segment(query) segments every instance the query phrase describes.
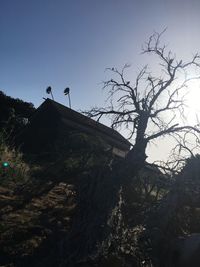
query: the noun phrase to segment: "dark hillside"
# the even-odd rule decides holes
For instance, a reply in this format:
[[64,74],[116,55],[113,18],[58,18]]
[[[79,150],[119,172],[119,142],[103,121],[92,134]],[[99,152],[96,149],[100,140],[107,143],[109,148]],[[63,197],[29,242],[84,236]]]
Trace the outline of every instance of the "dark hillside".
[[[4,103],[4,116],[10,123],[9,109],[15,101],[21,103],[15,107],[17,118],[24,116],[31,116],[30,123],[25,126],[21,132],[26,134],[29,145],[26,154],[22,155],[12,147],[5,136],[5,130],[0,136],[0,242],[0,266],[9,267],[57,267],[105,267],[109,266],[118,267],[184,266],[182,265],[168,265],[167,257],[173,253],[171,245],[179,235],[186,238],[188,234],[199,232],[200,227],[199,222],[199,202],[200,183],[199,174],[199,156],[193,157],[187,161],[186,165],[178,175],[173,177],[165,175],[155,166],[140,161],[137,154],[133,154],[132,160],[120,157],[113,153],[112,144],[118,145],[119,138],[103,139],[104,135],[97,135],[81,131],[84,127],[82,117],[80,119],[81,128],[73,128],[71,121],[59,119],[59,113],[54,112],[54,102],[51,109],[46,108],[43,113],[37,114],[31,104],[11,99],[2,94],[2,98],[10,100]],[[43,145],[46,139],[49,146]],[[106,128],[106,132],[114,132]],[[105,127],[97,125],[103,130]],[[5,167],[2,163],[9,163]],[[48,101],[51,105],[53,101]]]
[[[102,202],[102,192],[106,193],[104,187],[110,180],[109,178],[107,183],[105,179],[109,171],[110,154],[103,151],[101,146],[95,140],[82,135],[71,137],[67,146],[68,153],[58,154],[54,162],[44,164],[31,167],[27,174],[28,176],[25,181],[16,181],[9,179],[12,173],[12,169],[8,169],[6,173],[1,172],[1,180],[5,174],[7,179],[0,188],[0,205],[1,209],[0,216],[1,221],[0,228],[0,265],[20,267],[23,266],[62,266],[69,266],[73,266],[84,257],[88,258],[88,252],[94,251],[94,240],[101,237],[102,231],[101,222],[93,222],[94,214],[98,220],[98,214],[104,216],[104,208],[108,203]],[[98,202],[94,203],[88,196],[94,196],[98,197]],[[11,164],[11,168],[15,168],[14,159]],[[85,246],[86,241],[90,244],[90,248]],[[0,155],[5,158],[5,153]],[[101,184],[100,189],[96,186]],[[99,190],[93,191],[95,187]],[[21,171],[19,175],[23,175]]]
[[[0,159],[1,163],[5,161],[11,165],[6,169],[1,168],[0,201],[0,247],[0,265],[16,267],[28,266],[32,267],[45,266],[49,267],[60,266],[86,266],[123,266],[124,262],[130,263],[134,266],[139,266],[140,259],[138,255],[137,236],[142,230],[143,215],[144,211],[161,196],[162,189],[165,185],[161,184],[162,176],[157,172],[146,170],[140,176],[136,176],[134,166],[130,168],[128,164],[125,165],[125,159],[115,156],[102,136],[73,130],[68,132],[67,128],[60,128],[55,146],[52,146],[55,131],[59,125],[53,123],[58,121],[56,113],[48,109],[43,113],[47,120],[43,119],[41,113],[34,125],[35,130],[30,130],[27,136],[30,145],[34,139],[32,150],[39,148],[41,153],[31,154],[28,148],[25,158],[6,144],[5,140],[1,139]],[[25,104],[28,113],[18,111],[18,115],[32,114],[30,106]],[[44,146],[45,138],[49,139],[51,148]],[[30,121],[34,123],[37,114],[37,110]],[[124,174],[125,167],[129,170],[129,175]],[[118,146],[118,134],[116,139],[112,139]],[[9,110],[9,106],[4,103],[5,110]],[[29,159],[28,164],[24,162],[24,158]],[[45,122],[50,126],[46,129]],[[29,123],[24,129],[29,129]],[[121,186],[122,182],[124,186],[123,191]],[[112,129],[108,130],[113,133]]]
[[25,102],[19,99],[15,99],[9,96],[6,96],[1,90],[0,92],[0,129],[4,128],[4,129],[9,132],[13,131],[13,135],[23,127],[23,125],[27,123],[30,118],[35,110],[35,109],[32,103]]

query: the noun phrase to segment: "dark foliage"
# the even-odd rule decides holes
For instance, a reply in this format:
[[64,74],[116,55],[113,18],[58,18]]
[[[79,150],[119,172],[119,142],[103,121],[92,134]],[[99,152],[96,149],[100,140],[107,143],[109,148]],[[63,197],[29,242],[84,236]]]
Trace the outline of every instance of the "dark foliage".
[[7,96],[1,91],[0,92],[0,129],[3,129],[2,128],[9,134],[13,137],[28,121],[29,119],[32,115],[35,109],[32,103],[25,102],[19,99],[15,99],[11,97]]

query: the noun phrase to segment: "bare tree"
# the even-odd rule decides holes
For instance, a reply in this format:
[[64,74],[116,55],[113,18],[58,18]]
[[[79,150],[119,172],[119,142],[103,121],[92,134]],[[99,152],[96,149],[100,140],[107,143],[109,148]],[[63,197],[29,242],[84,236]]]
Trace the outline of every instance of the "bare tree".
[[188,124],[184,114],[185,106],[185,97],[187,93],[189,82],[193,79],[199,79],[200,75],[191,75],[192,72],[200,71],[200,54],[195,54],[190,61],[177,60],[175,55],[170,51],[168,51],[166,46],[161,44],[160,40],[163,33],[154,33],[145,44],[144,48],[142,48],[142,54],[148,54],[157,58],[161,73],[157,76],[150,72],[148,66],[143,67],[137,76],[134,83],[126,79],[125,72],[130,65],[125,65],[121,71],[115,68],[107,69],[114,74],[115,78],[104,82],[104,88],[108,89],[108,97],[109,103],[106,107],[100,108],[93,108],[85,114],[95,118],[99,121],[104,116],[109,116],[111,119],[111,126],[114,128],[126,128],[129,132],[128,139],[133,141],[133,147],[127,157],[131,161],[136,156],[144,161],[146,157],[145,153],[147,144],[161,137],[173,136],[180,145],[176,147],[180,153],[186,146],[185,136],[194,135],[196,141],[200,132],[199,125],[192,125]]
[[[127,206],[125,194],[130,186],[132,178],[137,176],[139,171],[144,166],[146,158],[146,149],[148,144],[161,137],[166,137],[173,136],[177,142],[175,150],[179,152],[185,150],[190,152],[188,140],[188,136],[193,135],[198,142],[200,130],[199,125],[189,125],[184,115],[185,107],[184,99],[187,92],[187,87],[191,79],[199,79],[200,75],[191,76],[192,71],[200,71],[200,55],[196,54],[188,61],[177,60],[175,55],[168,51],[166,46],[160,43],[162,33],[154,33],[149,39],[142,50],[142,53],[154,56],[157,60],[160,68],[159,74],[157,76],[150,71],[148,66],[143,67],[136,77],[135,83],[126,78],[126,71],[129,66],[125,65],[121,72],[115,68],[109,68],[114,77],[104,83],[104,88],[108,90],[107,106],[100,108],[93,108],[89,111],[85,113],[89,116],[95,118],[99,121],[102,117],[106,116],[111,118],[111,126],[115,129],[125,129],[128,133],[128,139],[132,142],[133,146],[122,165],[118,164],[113,170],[108,171],[98,179],[84,180],[84,189],[82,195],[97,207],[102,207],[96,212],[92,205],[85,204],[81,200],[84,216],[77,219],[80,225],[84,225],[84,247],[90,247],[95,248],[96,244],[103,244],[105,240],[109,240],[109,235],[112,240],[116,232],[117,227],[114,225],[109,226],[110,217],[115,210],[119,201],[119,192],[123,192],[124,202],[123,207]],[[149,194],[155,189],[155,185],[152,187],[146,187],[146,193]],[[170,170],[170,166],[165,165],[162,169]],[[114,241],[114,251],[119,245]],[[90,234],[95,231],[94,237]],[[146,180],[145,186],[148,185]],[[91,221],[90,225],[87,221]]]

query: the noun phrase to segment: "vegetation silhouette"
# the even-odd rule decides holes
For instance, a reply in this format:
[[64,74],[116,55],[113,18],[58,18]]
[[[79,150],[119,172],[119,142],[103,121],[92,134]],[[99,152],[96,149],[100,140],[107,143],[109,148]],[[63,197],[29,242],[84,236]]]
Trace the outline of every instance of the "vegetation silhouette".
[[21,130],[28,121],[33,114],[35,110],[35,109],[32,103],[28,103],[23,101],[19,99],[15,99],[11,97],[7,96],[1,91],[0,92],[0,127],[1,131],[5,131],[5,135],[10,138],[6,138],[13,142],[13,140],[14,136]]
[[[111,117],[111,127],[116,129],[121,128],[129,131],[128,139],[133,141],[133,147],[127,156],[124,162],[114,170],[114,178],[113,183],[118,182],[118,187],[113,188],[113,195],[119,193],[121,189],[124,195],[123,200],[125,204],[122,206],[128,206],[126,195],[134,176],[138,177],[139,171],[146,165],[150,165],[146,163],[146,149],[148,144],[158,138],[173,137],[176,142],[173,151],[177,150],[179,158],[171,161],[166,164],[152,164],[151,166],[173,173],[178,173],[178,167],[184,162],[181,157],[183,151],[191,152],[189,145],[189,135],[193,137],[196,141],[195,146],[198,147],[200,129],[198,123],[195,125],[189,125],[184,116],[185,108],[184,97],[188,83],[193,79],[199,79],[199,75],[194,76],[186,75],[192,73],[193,68],[200,71],[200,58],[199,54],[195,54],[190,61],[185,62],[177,59],[171,51],[167,50],[166,46],[161,44],[161,39],[163,32],[153,34],[146,43],[141,53],[155,56],[161,69],[161,73],[156,76],[145,66],[137,75],[135,83],[128,80],[125,75],[125,71],[130,66],[126,65],[121,72],[115,68],[107,69],[112,72],[114,77],[104,83],[104,88],[108,90],[108,106],[101,108],[94,108],[89,111],[85,112],[88,116],[95,118],[99,121],[104,116]],[[177,183],[171,183],[171,187],[170,192],[163,201],[165,208],[156,213],[157,220],[155,223],[158,227],[160,219],[164,220],[162,232],[165,232],[165,228],[170,222],[170,212],[176,217],[176,203],[180,206],[180,191],[177,191]],[[120,238],[113,238],[112,248],[113,251],[119,251],[120,243],[115,241],[123,239],[121,234]],[[157,243],[152,246],[157,247],[161,244],[161,236],[156,238],[157,233],[161,231],[159,228],[156,234],[151,235],[151,240],[157,240]],[[145,264],[150,261],[156,266],[159,266],[158,253],[156,258],[142,260]],[[143,218],[140,217],[140,224],[137,220],[137,224],[144,225],[145,219],[145,214],[143,208],[137,214],[143,214]],[[114,207],[114,202],[110,201],[109,196],[104,196],[110,204],[109,214]],[[151,224],[148,220],[146,234],[151,228]],[[121,222],[127,225],[126,231],[131,231],[126,222]],[[181,116],[183,123],[179,120],[177,121]]]

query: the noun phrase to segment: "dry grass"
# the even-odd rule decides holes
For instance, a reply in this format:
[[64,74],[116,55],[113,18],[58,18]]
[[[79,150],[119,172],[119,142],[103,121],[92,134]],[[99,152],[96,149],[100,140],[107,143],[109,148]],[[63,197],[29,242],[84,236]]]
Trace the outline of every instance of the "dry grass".
[[[28,180],[29,174],[29,166],[24,162],[22,158],[22,154],[18,151],[17,151],[12,147],[8,146],[7,141],[6,143],[6,138],[4,138],[3,134],[0,134],[0,165],[1,163],[0,170],[0,186],[13,186],[17,184],[26,182]],[[8,163],[8,167],[4,167],[2,163]]]

